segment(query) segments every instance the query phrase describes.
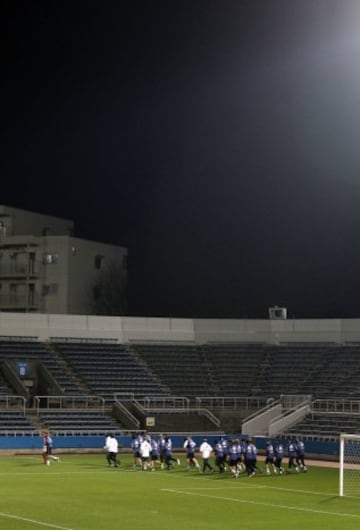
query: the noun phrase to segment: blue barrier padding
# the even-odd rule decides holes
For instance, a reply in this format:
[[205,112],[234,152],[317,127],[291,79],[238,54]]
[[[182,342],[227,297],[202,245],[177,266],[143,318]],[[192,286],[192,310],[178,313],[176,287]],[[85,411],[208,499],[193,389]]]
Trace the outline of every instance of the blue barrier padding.
[[[54,449],[102,449],[104,445],[104,436],[73,436],[53,436]],[[42,447],[42,437],[37,436],[0,436],[0,449],[15,450],[37,450],[41,451]],[[306,454],[314,454],[334,457],[339,454],[339,443],[327,441],[305,441]],[[217,441],[217,436],[204,434],[199,436],[192,436],[198,448],[205,437],[212,446]],[[131,436],[117,436],[120,448],[128,448],[130,451],[131,443]],[[184,436],[171,435],[174,449],[183,449]],[[255,443],[259,450],[264,450],[266,445],[267,437],[254,437]],[[234,433],[233,437],[244,438],[244,435]],[[285,439],[283,444],[287,445]]]

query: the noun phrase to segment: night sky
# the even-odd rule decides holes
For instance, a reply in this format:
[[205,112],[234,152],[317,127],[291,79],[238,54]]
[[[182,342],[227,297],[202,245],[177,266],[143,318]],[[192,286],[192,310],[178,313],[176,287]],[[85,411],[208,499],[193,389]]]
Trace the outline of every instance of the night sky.
[[360,317],[360,0],[227,0],[109,1],[5,1],[2,16],[7,41],[2,53],[1,190],[0,203],[75,220],[76,236],[128,246],[129,256],[129,314],[150,316],[267,318],[269,305],[287,306],[289,318]]

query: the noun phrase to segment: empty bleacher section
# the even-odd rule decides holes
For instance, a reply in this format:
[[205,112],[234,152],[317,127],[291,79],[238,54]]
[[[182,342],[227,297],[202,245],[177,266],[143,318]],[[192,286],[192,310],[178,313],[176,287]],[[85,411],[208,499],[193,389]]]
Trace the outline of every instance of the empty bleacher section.
[[71,371],[64,361],[50,350],[48,344],[44,344],[34,339],[29,339],[21,340],[13,338],[2,338],[0,341],[0,361],[3,373],[6,365],[16,373],[19,364],[26,364],[29,370],[29,374],[25,374],[22,378],[18,372],[17,374],[23,382],[26,390],[33,395],[37,393],[48,394],[78,394],[84,393],[84,389],[79,385]]
[[106,406],[104,398],[92,395],[74,396],[36,396],[34,402],[34,409],[41,429],[48,429],[55,435],[78,435],[97,434],[109,432],[120,432],[125,426],[111,414],[111,407]]
[[93,393],[102,396],[108,402],[114,402],[114,394],[130,392],[140,397],[152,394],[159,395],[168,393],[168,388],[161,384],[154,374],[136,359],[124,346],[105,342],[57,342],[56,346],[69,365],[82,379]]
[[261,391],[258,387],[258,380],[259,374],[267,358],[267,350],[263,343],[259,343],[242,344],[236,343],[222,343],[220,344],[209,344],[202,347],[203,353],[212,369],[214,381],[218,389],[218,395],[223,396],[244,396],[261,395]]
[[48,429],[54,434],[89,434],[109,432],[117,432],[121,430],[122,426],[113,419],[111,415],[100,411],[91,411],[84,409],[78,409],[68,410],[65,409],[61,410],[40,410],[39,415],[42,425]]
[[[50,388],[33,389],[35,394],[54,394],[75,395],[96,394],[113,401],[113,393],[129,392],[138,396],[157,395],[181,395],[189,397],[208,396],[256,396],[276,398],[285,393],[311,394],[314,398],[338,397],[358,398],[360,394],[360,345],[345,345],[314,343],[273,345],[257,343],[211,343],[203,345],[161,343],[132,343],[126,346],[107,342],[72,342],[71,340],[44,344],[33,339],[18,340],[3,337],[0,341],[0,394],[18,393],[5,373],[6,365],[16,372],[18,363],[27,362],[32,367],[40,362],[49,378],[42,378],[41,386]],[[34,383],[39,384],[37,370]]]
[[322,398],[346,397],[351,399],[360,397],[360,345],[334,345],[323,348],[323,355],[321,360],[315,370],[310,374],[304,386],[314,397]]
[[211,392],[212,382],[212,366],[202,354],[202,350],[191,344],[187,345],[173,344],[155,344],[148,343],[144,344],[131,344],[132,351],[136,352],[159,378],[163,384],[170,388],[171,394],[192,397],[190,396],[206,395]]
[[266,346],[266,355],[262,363],[259,368],[256,381],[257,392],[262,395],[277,397],[281,394],[311,394],[313,390],[321,390],[316,388],[316,380],[314,380],[314,374],[318,373],[326,362],[328,351],[323,345],[311,344],[302,344],[286,345]]
[[36,430],[36,426],[32,423],[29,420],[24,414],[19,411],[15,410],[6,410],[0,409],[0,436],[6,435],[5,436],[13,434],[15,431],[17,435],[25,435],[31,433]]
[[[249,344],[231,343],[210,343],[202,346],[181,345],[136,344],[136,350],[176,395],[197,396],[208,396],[208,400],[203,399],[203,403],[221,420],[223,427],[238,429],[241,421],[255,409],[236,408],[216,406],[216,400],[211,400],[211,396],[259,397],[263,403],[287,394],[310,395],[312,399],[340,397],[347,399],[360,398],[360,344],[308,343],[297,343],[276,345],[256,343]],[[359,412],[345,417],[342,423],[342,415],[330,412],[331,424],[327,423],[328,417],[324,418],[317,424],[316,420],[312,424],[313,431],[322,432],[326,437],[345,430],[357,433]]]
[[[7,433],[13,428],[24,433],[39,429],[44,424],[55,430],[112,430],[121,428],[127,417],[130,426],[133,413],[143,423],[144,418],[156,409],[148,408],[142,416],[119,396],[127,394],[144,401],[148,396],[181,396],[189,398],[188,424],[196,420],[196,409],[205,408],[222,421],[222,426],[229,430],[240,428],[242,419],[271,400],[276,400],[283,394],[311,395],[313,402],[322,399],[338,398],[360,402],[360,343],[337,344],[326,342],[282,343],[278,344],[262,343],[212,342],[201,344],[190,342],[133,341],[125,345],[120,344],[114,339],[55,339],[42,343],[35,337],[4,337],[0,338],[0,397],[23,396],[26,403],[26,411],[18,410],[18,406],[0,406],[3,416],[0,420],[0,429]],[[314,409],[303,421],[290,427],[289,432],[310,436],[321,435],[334,436],[343,431],[359,432],[360,411]],[[99,412],[88,407],[50,404],[43,406],[41,401],[34,418],[34,400],[45,395],[58,396],[101,396],[106,408]],[[160,414],[167,428],[178,413],[174,410]],[[123,405],[118,405],[118,421],[112,412],[116,394]],[[18,366],[26,364],[29,372],[22,376]]]
[[3,373],[3,363],[1,363],[0,366],[0,395],[9,395],[14,393],[14,390],[9,383]]
[[356,433],[360,432],[360,400],[340,399],[318,399],[313,402],[311,412],[300,422],[287,431],[288,436],[297,436],[303,438],[317,439],[320,438],[338,438],[341,433]]
[[271,398],[277,398],[282,394],[311,394],[313,398],[341,396],[351,397],[360,396],[360,346],[322,343],[299,343],[278,345],[252,344],[232,344],[206,345],[206,356],[211,362],[219,391],[219,395],[260,396]]
[[20,396],[6,395],[0,395],[0,436],[9,436],[16,432],[18,436],[26,435],[33,432],[36,427],[34,423],[30,419],[26,417],[26,410],[25,406],[26,402],[25,398]]

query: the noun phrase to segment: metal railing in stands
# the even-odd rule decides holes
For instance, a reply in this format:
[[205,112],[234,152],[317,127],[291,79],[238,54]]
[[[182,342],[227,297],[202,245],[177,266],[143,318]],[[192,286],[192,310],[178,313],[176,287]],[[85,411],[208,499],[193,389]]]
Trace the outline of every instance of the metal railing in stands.
[[194,399],[198,408],[205,407],[210,409],[215,408],[243,408],[247,409],[252,408],[261,408],[267,404],[268,399],[263,397],[242,397],[212,396],[199,396]]
[[34,397],[34,408],[36,408],[37,412],[44,409],[67,409],[65,410],[74,409],[100,409],[103,413],[105,409],[105,399],[101,396],[86,395],[62,396],[40,395]]
[[182,396],[147,396],[143,398],[137,398],[137,401],[143,404],[144,408],[149,409],[167,409],[172,408],[189,410],[190,401],[189,398]]
[[325,412],[328,413],[353,413],[360,414],[360,400],[355,400],[343,398],[335,398],[333,399],[317,399],[312,402],[312,412],[317,413]]
[[22,411],[23,415],[25,415],[26,407],[26,399],[22,396],[4,395],[0,395],[0,408],[3,409],[19,409]]

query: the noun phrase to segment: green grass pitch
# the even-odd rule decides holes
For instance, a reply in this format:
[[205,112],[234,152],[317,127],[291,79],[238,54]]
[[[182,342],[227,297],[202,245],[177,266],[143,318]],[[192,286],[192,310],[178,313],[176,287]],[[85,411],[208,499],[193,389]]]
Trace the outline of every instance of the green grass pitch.
[[239,528],[246,530],[323,530],[354,530],[360,528],[360,498],[348,497],[338,498],[338,473],[336,469],[310,467],[308,473],[288,474],[281,476],[258,475],[250,479],[242,474],[236,480],[228,474],[201,474],[195,470],[186,471],[184,455],[180,455],[181,465],[171,470],[141,471],[132,469],[132,459],[130,455],[121,455],[121,468],[108,468],[104,455],[62,455],[60,462],[47,467],[41,463],[41,455],[0,457],[0,529],[5,530],[44,530],[48,529],[69,530],[218,530],[233,530]]

